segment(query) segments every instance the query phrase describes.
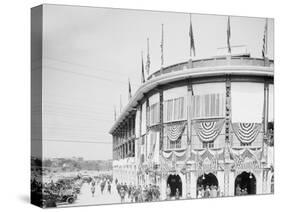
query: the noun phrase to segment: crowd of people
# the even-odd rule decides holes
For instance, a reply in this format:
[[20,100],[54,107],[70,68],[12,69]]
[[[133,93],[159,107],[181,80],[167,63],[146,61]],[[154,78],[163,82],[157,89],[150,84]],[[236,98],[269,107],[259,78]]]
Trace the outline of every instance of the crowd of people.
[[240,196],[244,195],[248,195],[248,191],[247,188],[242,188],[238,185],[237,184],[236,190],[234,191],[236,191],[235,195]]
[[204,186],[202,185],[198,187],[197,193],[197,197],[200,198],[213,198],[217,197],[222,196],[222,194],[218,186],[214,185],[208,185]]
[[116,188],[121,200],[121,203],[124,203],[127,199],[127,201],[132,203],[135,202],[146,202],[159,201],[160,199],[160,187],[156,185],[148,184],[150,185],[140,186],[142,185],[137,186],[132,184],[127,185],[126,183],[119,183],[118,180],[115,180]]
[[98,178],[97,180],[93,179],[91,182],[91,189],[92,197],[94,197],[95,196],[96,186],[99,186],[101,191],[102,196],[104,193],[105,188],[110,195],[111,193],[111,188],[112,180],[108,178],[104,178],[102,179]]

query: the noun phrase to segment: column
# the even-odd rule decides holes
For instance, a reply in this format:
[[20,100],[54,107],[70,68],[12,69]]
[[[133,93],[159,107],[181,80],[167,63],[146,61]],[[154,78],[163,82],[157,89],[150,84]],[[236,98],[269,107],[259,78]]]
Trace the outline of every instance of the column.
[[188,157],[190,156],[191,150],[192,131],[192,125],[191,121],[192,117],[192,100],[193,92],[192,85],[190,80],[188,80],[187,91],[187,104],[186,108],[187,112],[187,127],[188,131],[187,140],[187,145],[189,146],[188,151]]
[[225,110],[225,148],[224,173],[224,195],[227,196],[229,195],[229,176],[230,172],[229,168],[230,158],[229,148],[231,147],[230,134],[231,114],[231,78],[228,74],[228,76],[226,76],[226,83]]
[[163,145],[164,135],[163,116],[163,90],[161,87],[159,90],[159,95],[160,99],[159,104],[160,109],[159,107],[160,113],[160,130],[159,143],[159,147],[160,151],[163,150]]

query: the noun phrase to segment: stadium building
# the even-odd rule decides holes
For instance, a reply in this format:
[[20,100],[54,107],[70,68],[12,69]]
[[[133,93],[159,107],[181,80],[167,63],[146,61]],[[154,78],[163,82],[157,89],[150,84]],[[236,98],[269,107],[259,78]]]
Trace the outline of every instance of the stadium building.
[[134,94],[110,130],[113,138],[113,177],[120,182],[137,185],[144,185],[155,184],[161,187],[161,199],[166,199],[166,190],[169,185],[172,197],[179,188],[181,198],[197,198],[199,188],[210,186],[216,186],[221,196],[237,196],[238,188],[246,190],[248,194],[264,194],[273,193],[274,188],[273,137],[274,126],[273,105],[274,95],[273,97],[274,62],[266,57],[262,58],[254,58],[248,53],[237,53],[233,53],[204,59],[192,60],[162,68],[150,75]]

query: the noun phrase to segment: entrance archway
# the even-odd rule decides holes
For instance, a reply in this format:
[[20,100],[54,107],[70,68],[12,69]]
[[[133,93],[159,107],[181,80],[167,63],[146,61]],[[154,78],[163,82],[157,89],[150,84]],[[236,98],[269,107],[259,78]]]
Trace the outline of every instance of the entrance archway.
[[271,179],[270,187],[270,191],[273,195],[274,191],[274,174]]
[[256,179],[253,173],[249,172],[243,172],[237,176],[235,180],[235,194],[236,196],[252,194],[256,194]]
[[169,175],[168,179],[167,180],[167,186],[169,186],[171,190],[171,192],[170,197],[174,197],[176,194],[176,190],[179,189],[179,193],[181,197],[182,195],[182,181],[179,175]]
[[217,178],[214,174],[210,173],[208,174],[204,173],[204,174],[198,177],[197,182],[197,197],[198,195],[198,191],[204,189],[202,190],[206,190],[206,188],[207,188],[211,189],[209,188],[215,187],[215,189],[218,189],[218,182]]

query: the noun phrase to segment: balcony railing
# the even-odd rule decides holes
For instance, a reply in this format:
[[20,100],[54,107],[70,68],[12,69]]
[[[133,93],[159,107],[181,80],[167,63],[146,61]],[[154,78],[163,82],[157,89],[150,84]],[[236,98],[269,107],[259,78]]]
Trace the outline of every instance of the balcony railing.
[[273,60],[268,60],[269,64],[266,64],[265,60],[261,58],[254,58],[242,56],[232,56],[229,61],[227,57],[217,57],[198,60],[191,61],[192,65],[191,67],[189,61],[181,63],[180,63],[166,67],[155,72],[148,77],[148,80],[161,75],[173,72],[185,70],[186,69],[195,68],[223,66],[229,65],[232,66],[267,66],[272,67],[273,65]]

